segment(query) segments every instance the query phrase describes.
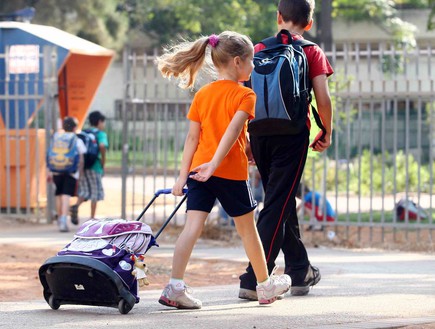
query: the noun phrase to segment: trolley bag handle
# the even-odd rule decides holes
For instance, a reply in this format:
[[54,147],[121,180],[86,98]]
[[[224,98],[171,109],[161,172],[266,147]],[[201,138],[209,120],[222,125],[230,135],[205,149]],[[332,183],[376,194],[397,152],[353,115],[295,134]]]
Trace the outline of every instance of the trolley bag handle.
[[[157,239],[158,237],[171,220],[184,202],[186,200],[187,196],[188,189],[184,188],[183,191],[184,195],[182,199],[177,205],[173,211],[166,220],[163,224],[162,226],[156,234],[154,238]],[[142,218],[145,213],[153,203],[157,197],[158,197],[162,194],[168,194],[172,193],[172,189],[166,188],[168,189],[163,189],[157,190],[154,196],[141,213],[137,218],[136,221],[138,221]]]

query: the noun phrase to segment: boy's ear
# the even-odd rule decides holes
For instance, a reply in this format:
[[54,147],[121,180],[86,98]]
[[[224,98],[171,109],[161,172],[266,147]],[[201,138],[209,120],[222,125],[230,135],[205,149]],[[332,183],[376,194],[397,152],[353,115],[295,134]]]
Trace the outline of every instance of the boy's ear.
[[307,26],[303,29],[306,31],[309,31],[312,27],[313,23],[313,19],[311,19]]
[[283,17],[282,16],[280,12],[278,10],[277,12],[277,24],[279,25],[284,23]]

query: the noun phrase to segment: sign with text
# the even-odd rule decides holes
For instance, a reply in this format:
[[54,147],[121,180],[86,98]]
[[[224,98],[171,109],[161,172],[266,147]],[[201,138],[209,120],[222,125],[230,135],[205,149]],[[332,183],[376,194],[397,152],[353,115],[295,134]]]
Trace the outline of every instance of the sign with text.
[[8,70],[10,74],[20,74],[39,73],[39,45],[11,45],[9,49],[9,53]]

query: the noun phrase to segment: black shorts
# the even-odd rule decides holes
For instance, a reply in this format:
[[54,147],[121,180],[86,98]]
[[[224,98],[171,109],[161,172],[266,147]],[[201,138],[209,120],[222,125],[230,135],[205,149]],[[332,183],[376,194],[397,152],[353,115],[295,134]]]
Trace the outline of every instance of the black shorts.
[[77,186],[77,180],[69,174],[54,174],[53,176],[53,180],[56,187],[55,194],[57,196],[61,195],[65,195],[76,196]]
[[187,181],[188,192],[187,203],[187,210],[195,210],[210,213],[217,199],[218,199],[222,206],[229,216],[234,217],[241,216],[250,212],[256,208],[257,204],[253,196],[249,182],[245,181],[231,180],[212,176],[205,182],[199,182],[190,178]]

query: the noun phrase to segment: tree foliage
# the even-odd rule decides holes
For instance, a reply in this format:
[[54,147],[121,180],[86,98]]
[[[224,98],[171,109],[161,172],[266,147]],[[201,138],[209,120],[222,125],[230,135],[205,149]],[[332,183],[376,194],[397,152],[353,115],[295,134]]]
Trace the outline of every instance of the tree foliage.
[[[225,30],[235,30],[248,35],[256,42],[276,32],[276,7],[278,1],[261,0],[107,0],[1,0],[0,4],[0,12],[5,13],[33,5],[37,12],[32,23],[51,25],[112,49],[120,50],[127,42],[135,47],[150,50],[180,39],[191,39]],[[392,35],[399,44],[414,44],[414,27],[400,19],[397,12],[397,8],[433,8],[427,25],[432,28],[435,26],[434,17],[435,0],[316,0],[317,42],[325,42],[332,43],[331,21],[338,16],[354,21],[364,20],[373,22]],[[326,2],[331,6],[325,6]]]
[[[275,32],[276,28],[276,1],[258,0],[223,0],[219,1],[209,0],[186,0],[182,1],[172,0],[120,0],[121,7],[127,8],[130,19],[130,27],[134,30],[140,30],[149,35],[156,41],[156,45],[162,45],[178,38],[192,38],[231,29],[250,35],[254,41],[258,41]],[[316,0],[317,36],[317,42],[332,42],[331,21],[338,16],[354,21],[363,20],[372,22],[388,32],[399,45],[415,45],[415,27],[411,24],[404,21],[398,16],[397,8],[428,8],[428,2],[434,2],[434,0]],[[329,7],[330,13],[319,13]],[[332,6],[324,6],[324,2],[330,2]]]
[[429,14],[428,22],[427,26],[428,30],[432,30],[435,29],[435,0],[428,0],[429,4],[429,6],[431,9],[430,16]]
[[0,3],[0,13],[8,13],[29,6],[34,6],[36,13],[32,23],[36,24],[51,25],[75,35],[112,49],[121,49],[124,45],[126,38],[126,32],[128,28],[128,19],[124,16],[116,12],[117,0],[94,0],[90,1],[80,0],[2,0]]
[[276,5],[268,1],[240,0],[186,0],[182,1],[168,0],[125,0],[120,2],[120,9],[129,16],[130,27],[133,32],[141,31],[152,36],[152,39],[157,40],[160,45],[166,44],[175,39],[191,39],[227,30],[233,30],[250,35],[254,40],[275,32],[275,19]]
[[398,45],[407,45],[414,46],[416,29],[414,25],[402,20],[398,15],[397,9],[402,8],[427,8],[427,0],[340,0],[333,0],[333,7],[332,18],[340,16],[352,21],[370,21],[378,26],[391,35]]

